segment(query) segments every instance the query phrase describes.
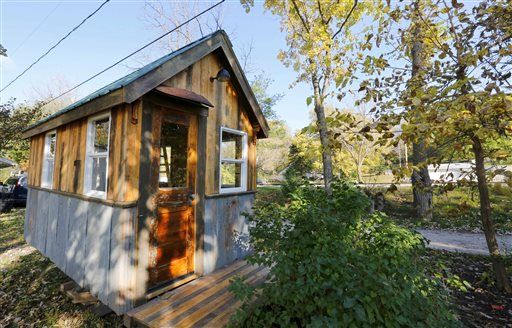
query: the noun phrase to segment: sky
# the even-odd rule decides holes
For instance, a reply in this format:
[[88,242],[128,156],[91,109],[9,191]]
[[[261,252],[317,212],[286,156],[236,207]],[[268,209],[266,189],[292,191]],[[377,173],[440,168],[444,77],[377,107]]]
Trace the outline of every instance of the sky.
[[[18,101],[33,101],[39,92],[63,90],[72,87],[162,34],[160,30],[150,27],[144,16],[144,0],[113,0],[105,5],[102,9],[23,76],[0,94],[0,102],[4,103],[13,96]],[[297,74],[290,68],[286,68],[277,58],[278,50],[286,48],[285,37],[281,31],[278,18],[264,11],[259,1],[248,15],[238,1],[227,0],[222,6],[222,26],[228,33],[238,56],[252,43],[251,62],[251,74],[262,72],[274,81],[269,90],[270,94],[281,93],[285,95],[275,108],[280,118],[286,121],[293,132],[309,124],[310,112],[306,105],[306,99],[311,93],[309,85],[301,84],[289,89]],[[44,52],[100,5],[104,1],[88,0],[72,0],[64,1],[42,0],[0,0],[0,44],[7,49],[8,58],[1,57],[0,86],[4,86],[21,72]],[[78,99],[127,74],[140,64],[142,57],[136,55],[134,59],[103,74],[79,88],[74,95]],[[155,59],[163,54],[160,47],[154,47],[147,53]],[[205,1],[198,4],[202,8],[206,8],[215,2]]]

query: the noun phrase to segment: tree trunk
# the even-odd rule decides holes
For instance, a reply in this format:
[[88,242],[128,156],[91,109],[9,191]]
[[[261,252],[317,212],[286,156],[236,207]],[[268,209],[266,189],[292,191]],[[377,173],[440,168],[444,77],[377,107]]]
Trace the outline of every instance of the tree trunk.
[[[413,204],[418,218],[432,220],[432,215],[433,197],[431,185],[431,181],[426,163],[427,158],[426,153],[425,144],[422,140],[421,136],[418,136],[419,141],[412,143],[413,157],[413,164],[416,168],[419,164],[423,164],[421,169],[413,171],[411,179],[413,188]],[[424,82],[423,76],[425,75],[425,64],[427,60],[427,55],[424,42],[424,32],[422,29],[422,23],[418,21],[411,22],[415,24],[413,32],[414,39],[411,51],[412,67],[412,71],[410,83],[410,88],[412,88],[411,96],[415,95],[417,89],[421,89]],[[415,20],[420,20],[420,12],[422,9],[421,0],[416,0],[414,4],[416,15],[413,16]],[[413,106],[413,111],[421,110],[421,106]]]
[[416,167],[421,164],[421,168],[413,171],[411,179],[413,190],[413,205],[415,209],[417,217],[428,220],[432,219],[433,196],[432,189],[432,185],[427,166],[426,164],[425,147],[423,142],[419,142],[417,143],[413,143],[413,165]]
[[333,177],[331,149],[329,141],[328,130],[325,115],[325,111],[323,101],[317,79],[313,79],[314,96],[315,100],[315,106],[314,108],[316,115],[322,149],[322,157],[323,167],[324,183],[327,194],[330,196],[332,192],[331,184]]
[[362,168],[362,163],[357,163],[357,175],[358,183],[364,183],[363,178],[362,179],[363,175]]
[[473,150],[475,160],[476,172],[480,203],[480,211],[483,228],[489,252],[491,256],[497,282],[497,287],[501,290],[511,294],[512,290],[508,278],[505,265],[500,255],[499,246],[496,237],[494,225],[491,214],[491,206],[487,181],[485,173],[484,158],[485,158],[481,142],[477,136],[472,136]]

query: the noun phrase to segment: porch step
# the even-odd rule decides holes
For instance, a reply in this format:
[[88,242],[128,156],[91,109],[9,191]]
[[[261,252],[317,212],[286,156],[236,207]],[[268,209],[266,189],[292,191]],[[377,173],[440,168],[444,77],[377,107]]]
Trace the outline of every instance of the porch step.
[[241,304],[228,289],[232,279],[237,276],[241,276],[249,283],[254,285],[264,282],[268,273],[267,268],[250,265],[245,261],[238,261],[232,264],[203,277],[197,279],[162,295],[145,304],[130,311],[125,316],[124,324],[128,327],[135,326],[152,327],[223,327],[228,323],[231,316]]

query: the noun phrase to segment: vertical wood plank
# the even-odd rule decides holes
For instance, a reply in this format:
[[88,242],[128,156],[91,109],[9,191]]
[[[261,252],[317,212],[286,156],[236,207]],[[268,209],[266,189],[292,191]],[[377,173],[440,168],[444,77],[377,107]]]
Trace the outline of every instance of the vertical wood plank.
[[67,257],[66,252],[68,244],[68,224],[70,219],[69,204],[71,197],[61,196],[59,198],[59,214],[57,226],[56,245],[57,250],[56,255],[55,263],[62,271],[66,271]]
[[135,219],[135,211],[132,209],[113,208],[112,225],[110,240],[110,262],[108,280],[109,290],[108,303],[113,310],[119,314],[131,309],[134,296],[133,282],[134,266],[133,260],[134,242],[134,228],[132,223]]
[[27,199],[27,207],[25,216],[24,231],[24,237],[27,243],[33,246],[34,244],[34,213],[37,206],[37,191],[31,188],[28,188]]
[[153,194],[153,187],[150,182],[154,179],[151,175],[158,174],[157,171],[153,172],[151,168],[152,164],[153,138],[153,116],[155,112],[151,103],[143,100],[141,105],[142,107],[142,114],[139,119],[141,123],[141,142],[139,166],[139,184],[140,188],[137,209],[135,253],[135,261],[136,265],[133,285],[135,290],[134,301],[135,305],[139,305],[146,302],[145,298],[149,278],[148,274],[149,260],[150,230],[151,222],[154,217],[154,208],[151,202],[151,198]]
[[91,294],[97,297],[105,303],[108,299],[108,273],[110,258],[109,259],[110,247],[110,233],[111,219],[113,210],[112,207],[103,205],[98,203],[90,202],[88,207],[87,216],[86,254],[85,279],[85,283],[90,289]]
[[48,206],[48,212],[46,244],[46,254],[54,263],[57,259],[57,232],[59,216],[59,195],[54,193],[49,193]]
[[47,220],[48,214],[48,206],[47,199],[48,193],[44,191],[40,191],[37,193],[38,197],[38,206],[35,213],[36,220],[35,221],[35,226],[34,226],[37,238],[35,247],[44,254],[45,253],[46,239]]
[[73,216],[68,222],[68,235],[66,252],[66,272],[76,283],[82,287],[85,287],[84,279],[86,263],[85,250],[85,245],[87,230],[87,211],[89,204],[89,202],[81,200],[75,198],[71,198],[69,204],[69,213]]
[[[128,105],[127,125],[127,131],[126,174],[126,182],[125,201],[133,201],[138,199],[139,191],[139,166],[141,142],[141,132],[142,110],[142,102],[139,100],[132,104]],[[132,105],[136,120],[137,121],[131,122],[132,115]]]

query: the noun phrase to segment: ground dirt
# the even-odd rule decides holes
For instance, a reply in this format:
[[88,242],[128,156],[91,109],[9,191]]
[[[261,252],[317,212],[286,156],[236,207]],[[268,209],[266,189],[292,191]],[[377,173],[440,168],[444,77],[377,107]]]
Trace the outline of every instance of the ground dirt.
[[121,323],[121,318],[113,314],[102,317],[93,314],[84,306],[72,303],[59,289],[60,284],[70,279],[57,268],[51,262],[32,247],[27,245],[23,239],[23,230],[24,210],[14,210],[7,214],[0,214],[0,327],[119,327]]
[[[425,260],[432,263],[432,274],[442,279],[453,298],[453,301],[462,323],[467,327],[497,327],[512,327],[512,295],[506,295],[498,291],[494,283],[492,270],[490,260],[488,256],[482,256],[436,250],[428,250],[425,256]],[[508,267],[512,270],[512,260],[509,259]]]

